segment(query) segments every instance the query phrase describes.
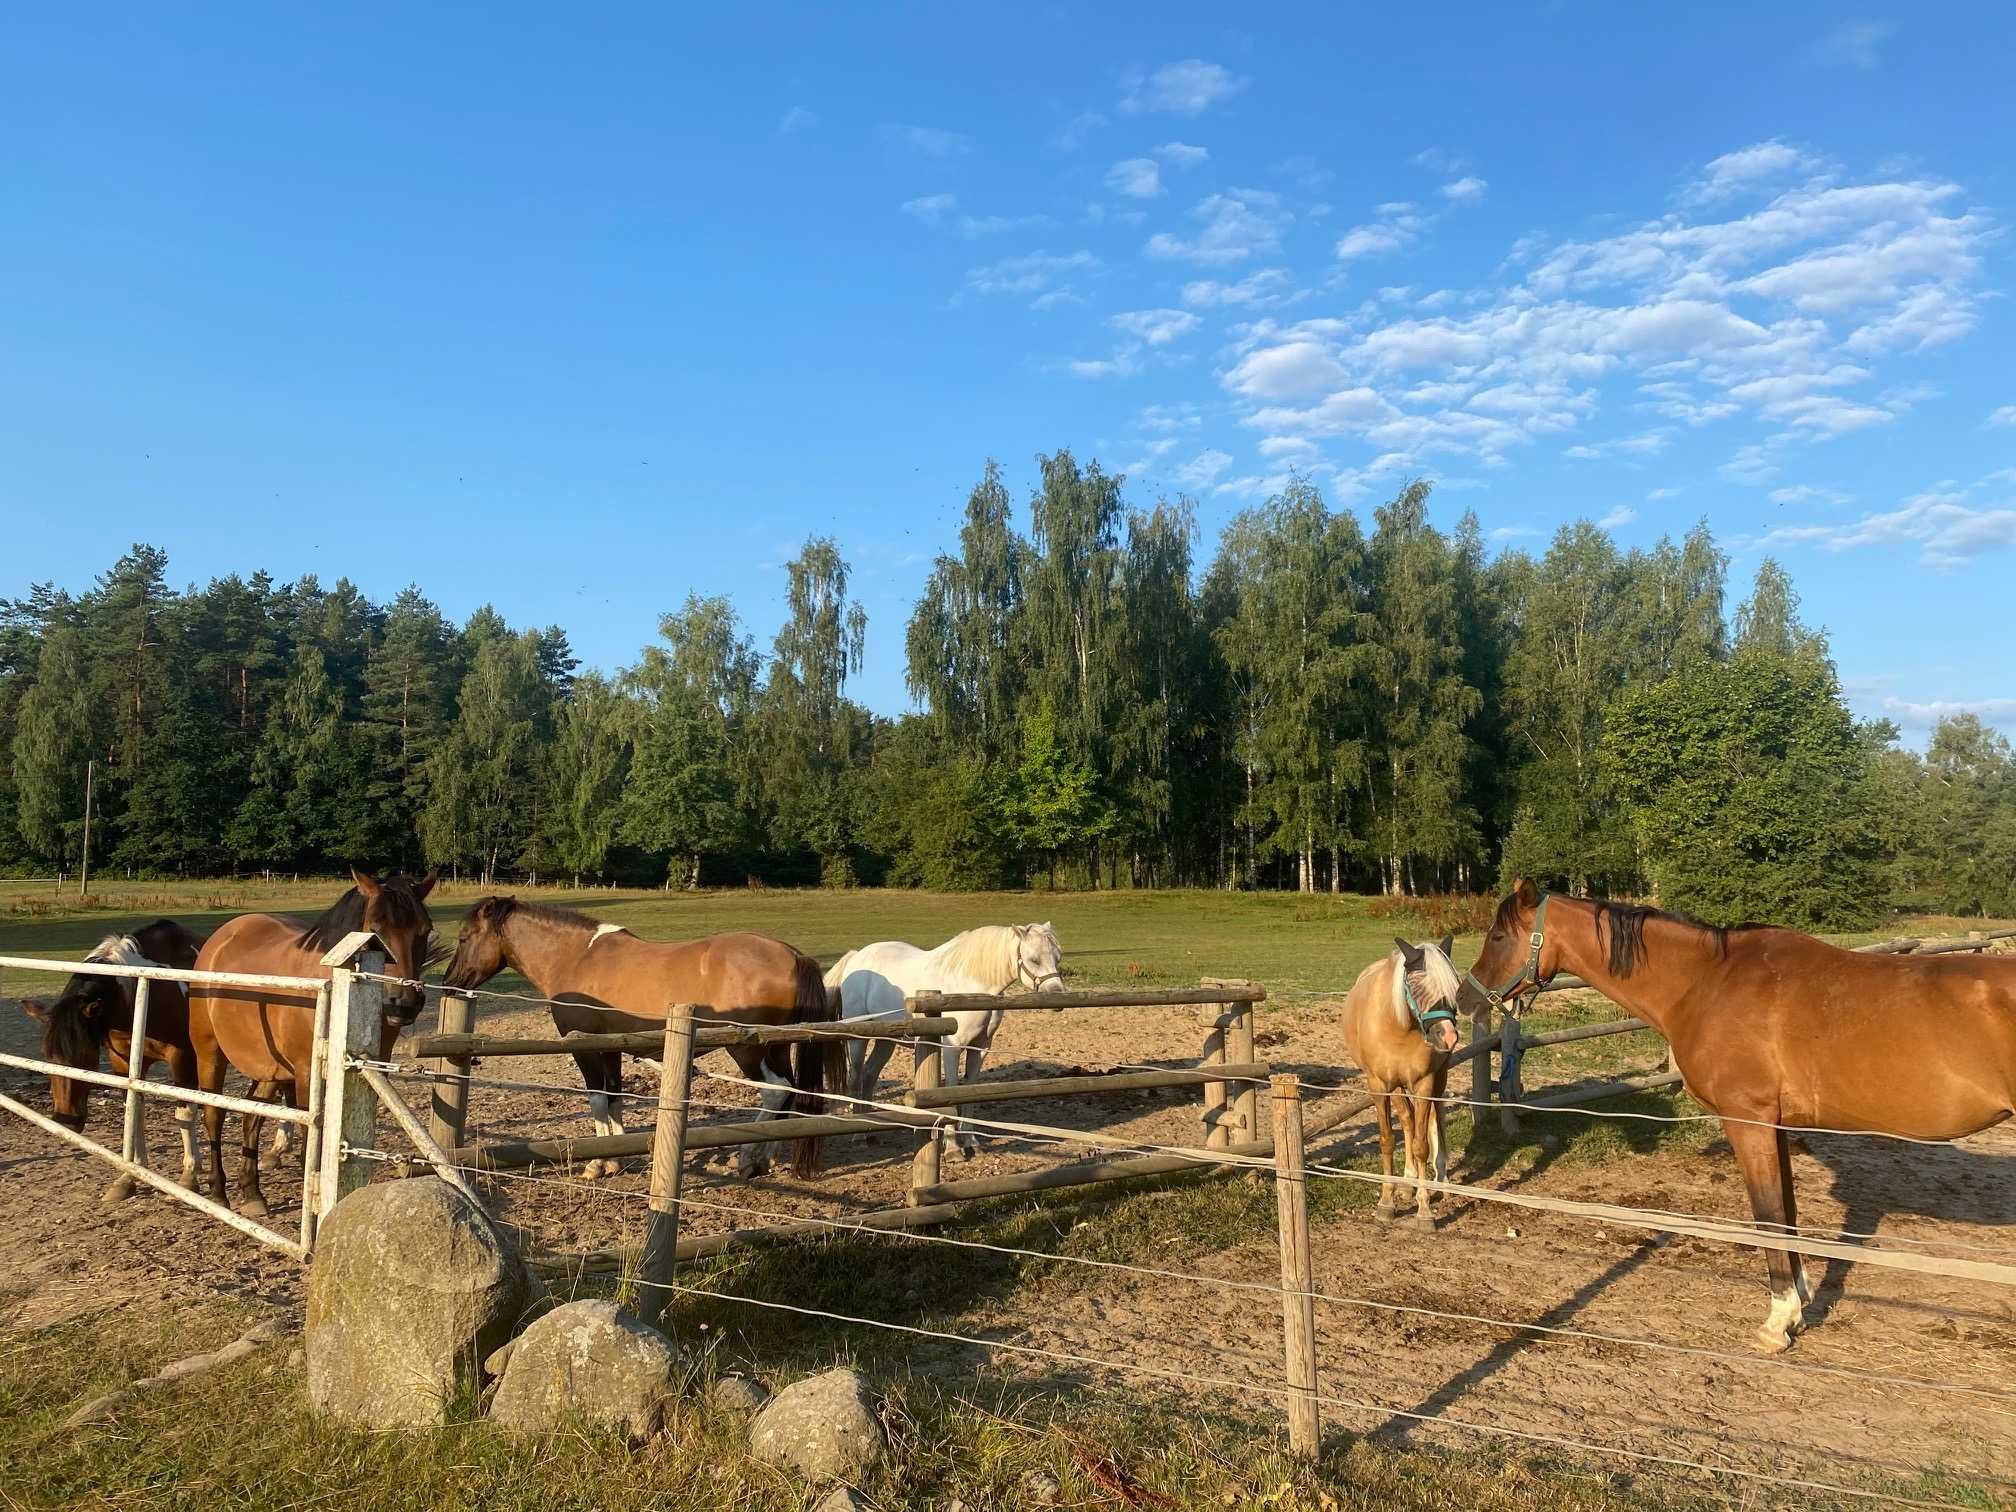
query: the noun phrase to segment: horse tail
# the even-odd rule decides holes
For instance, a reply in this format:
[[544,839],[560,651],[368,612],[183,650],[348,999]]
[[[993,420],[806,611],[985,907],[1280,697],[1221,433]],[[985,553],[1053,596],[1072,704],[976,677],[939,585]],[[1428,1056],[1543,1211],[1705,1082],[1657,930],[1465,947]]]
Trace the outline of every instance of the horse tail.
[[[797,1044],[793,1070],[795,1112],[814,1116],[823,1110],[820,1095],[822,1077],[827,1090],[838,1091],[845,1085],[845,1043],[837,1038],[808,1039]],[[834,1023],[839,1017],[838,993],[830,993],[817,962],[800,953],[794,966],[794,1021],[801,1024]],[[803,1179],[818,1170],[821,1140],[815,1136],[794,1141],[794,1173]]]

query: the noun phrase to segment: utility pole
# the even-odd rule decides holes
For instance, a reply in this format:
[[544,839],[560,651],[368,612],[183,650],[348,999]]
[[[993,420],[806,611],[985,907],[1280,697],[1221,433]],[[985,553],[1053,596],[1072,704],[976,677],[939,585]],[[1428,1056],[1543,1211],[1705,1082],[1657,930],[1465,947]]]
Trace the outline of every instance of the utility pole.
[[80,898],[88,896],[89,853],[95,774],[95,758],[87,759],[87,789],[85,806],[82,855],[80,865],[80,881],[79,894]]

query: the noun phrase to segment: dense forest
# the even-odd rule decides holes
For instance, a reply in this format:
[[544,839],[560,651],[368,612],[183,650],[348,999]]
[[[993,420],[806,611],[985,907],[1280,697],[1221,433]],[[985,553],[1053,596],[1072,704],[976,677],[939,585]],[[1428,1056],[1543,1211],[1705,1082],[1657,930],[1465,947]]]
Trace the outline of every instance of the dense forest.
[[415,586],[378,605],[349,584],[236,575],[174,591],[163,552],[138,544],[82,593],[43,583],[0,609],[0,872],[75,868],[82,843],[87,761],[95,760],[93,863],[161,876],[431,863],[473,874],[699,885],[756,878],[835,885],[1152,887],[1189,885],[1399,893],[1488,889],[1515,872],[1578,891],[1653,896],[1711,919],[1851,925],[1891,907],[2016,913],[2016,762],[2004,738],[1967,715],[1943,721],[1922,756],[1845,708],[1823,633],[1801,623],[1792,584],[1769,559],[1730,613],[1726,557],[1704,528],[1628,553],[1588,522],[1563,526],[1544,553],[1489,552],[1473,515],[1446,533],[1428,523],[1428,487],[1410,484],[1363,522],[1301,481],[1232,520],[1203,568],[1187,501],[1129,507],[1119,478],[1062,452],[1046,458],[1023,517],[990,463],[902,632],[915,713],[884,719],[847,697],[869,630],[834,542],[814,538],[788,566],[788,616],[764,650],[724,598],[694,596],[662,618],[659,641],[614,675],[582,672],[562,628],[515,629],[486,606],[457,627]]

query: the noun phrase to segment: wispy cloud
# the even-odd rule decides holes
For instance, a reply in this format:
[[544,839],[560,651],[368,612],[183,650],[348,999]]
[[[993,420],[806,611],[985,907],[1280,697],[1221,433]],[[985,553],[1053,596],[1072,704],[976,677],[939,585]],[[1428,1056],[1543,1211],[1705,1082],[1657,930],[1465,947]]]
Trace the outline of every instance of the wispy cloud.
[[1862,20],[1842,24],[1829,33],[1815,48],[1820,61],[1868,70],[1878,67],[1880,63],[1880,48],[1895,32],[1896,28],[1891,23]]
[[2016,404],[1999,406],[1990,415],[1987,422],[1990,426],[2001,427],[2016,426]]
[[1106,173],[1105,182],[1108,189],[1126,196],[1145,199],[1158,197],[1164,193],[1160,178],[1160,165],[1153,158],[1132,158],[1115,163]]
[[802,106],[794,105],[785,112],[779,122],[777,130],[780,135],[787,135],[810,128],[817,124],[818,118],[812,111]]
[[1223,473],[1233,465],[1234,459],[1228,454],[1220,450],[1208,449],[1173,469],[1170,474],[1171,480],[1184,489],[1201,491],[1212,486]]
[[1970,700],[1914,701],[1887,695],[1881,705],[1883,712],[1902,726],[1915,729],[1928,729],[1949,718],[1970,714],[1990,724],[2005,724],[2016,720],[2016,698],[1999,697]]
[[1282,231],[1294,218],[1280,206],[1278,196],[1258,189],[1237,189],[1209,196],[1194,206],[1190,217],[1203,223],[1201,231],[1191,237],[1165,232],[1151,236],[1144,249],[1149,257],[1211,265],[1234,263],[1278,248]]
[[1630,506],[1621,504],[1614,507],[1596,521],[1598,527],[1604,529],[1614,529],[1633,522],[1637,517],[1637,510]]
[[1264,308],[1281,303],[1293,295],[1293,279],[1285,268],[1260,269],[1235,282],[1197,280],[1185,283],[1181,295],[1182,304],[1192,308],[1241,307]]
[[1190,169],[1200,165],[1209,159],[1211,153],[1204,147],[1172,140],[1153,149],[1152,154],[1173,168]]
[[957,205],[957,196],[950,193],[941,193],[914,198],[903,202],[900,208],[903,212],[929,225],[938,225]]
[[2003,490],[1978,498],[1991,479],[1967,489],[1946,483],[1914,496],[1896,509],[1866,514],[1847,524],[1784,525],[1763,534],[1756,544],[1765,548],[1807,544],[1838,552],[1866,547],[1918,549],[1920,563],[1936,569],[1952,569],[1975,557],[2016,547],[2016,505]]
[[1808,484],[1800,484],[1773,489],[1767,496],[1770,502],[1782,506],[1806,504],[1841,505],[1852,501],[1853,496],[1839,490]]
[[1415,241],[1427,223],[1412,203],[1394,202],[1377,206],[1378,220],[1352,227],[1337,242],[1334,253],[1339,261],[1348,262],[1364,258],[1386,256],[1403,250]]
[[1799,175],[1813,174],[1822,167],[1820,160],[1799,149],[1774,139],[1722,155],[1710,161],[1682,196],[1687,203],[1707,203]]
[[1249,81],[1217,64],[1195,58],[1165,65],[1149,73],[1133,71],[1123,77],[1123,94],[1118,108],[1125,114],[1155,112],[1194,117],[1243,91]]
[[1484,199],[1488,188],[1487,182],[1479,176],[1464,176],[1443,185],[1439,191],[1442,196],[1453,203],[1473,203]]
[[1538,527],[1528,526],[1501,526],[1493,529],[1488,533],[1490,539],[1500,541],[1537,536],[1543,533]]
[[1117,314],[1109,317],[1108,324],[1149,346],[1167,345],[1196,330],[1201,324],[1199,317],[1186,311],[1171,309],[1149,309]]
[[1074,276],[1092,272],[1100,267],[1100,260],[1087,250],[1055,255],[1042,251],[1010,258],[969,269],[964,289],[980,295],[1043,296],[1070,292],[1070,281]]
[[889,124],[881,127],[879,133],[884,144],[892,150],[917,159],[940,162],[956,160],[970,152],[973,146],[972,139],[964,134],[943,128],[919,125]]

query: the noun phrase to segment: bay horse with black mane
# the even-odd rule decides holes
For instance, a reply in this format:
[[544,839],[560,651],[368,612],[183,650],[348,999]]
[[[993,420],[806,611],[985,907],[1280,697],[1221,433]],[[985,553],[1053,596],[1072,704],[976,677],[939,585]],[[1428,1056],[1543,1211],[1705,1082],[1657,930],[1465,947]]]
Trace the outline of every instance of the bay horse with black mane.
[[[1712,927],[1657,909],[1547,894],[1522,878],[1500,905],[1480,955],[1465,980],[1463,1006],[1472,1013],[1520,998],[1563,970],[1573,973],[1664,1035],[1689,1094],[1723,1119],[1759,1227],[1796,1234],[1797,1220],[1787,1130],[1871,1132],[1932,1141],[1956,1140],[2007,1120],[2016,1109],[2016,957],[1855,953],[1788,929],[1760,926]],[[1756,1342],[1773,1353],[1789,1348],[1811,1294],[1799,1256],[1766,1250],[1773,1301]]]
[[[400,1031],[417,1017],[426,999],[417,982],[430,957],[432,924],[425,902],[437,874],[418,879],[398,874],[381,880],[369,872],[352,869],[353,886],[312,923],[274,914],[247,914],[228,921],[204,944],[196,965],[199,970],[328,980],[333,970],[322,958],[353,931],[373,932],[385,947],[388,974],[405,980],[385,987],[379,1058],[388,1057]],[[228,1065],[256,1083],[273,1083],[299,1109],[312,1063],[315,996],[309,992],[197,984],[190,989],[190,1027],[200,1086],[207,1091],[222,1091]],[[266,1213],[257,1157],[260,1118],[243,1114],[242,1211],[255,1217]],[[206,1108],[211,1194],[221,1202],[227,1197],[221,1147],[222,1109]]]
[[[466,916],[444,984],[453,989],[475,989],[509,965],[550,1002],[552,1020],[558,1032],[637,1032],[661,1028],[673,1006],[696,1004],[695,1021],[771,1025],[830,1022],[835,1016],[817,962],[787,944],[753,933],[726,933],[680,943],[644,941],[622,928],[567,910],[492,895],[478,900]],[[760,1100],[767,1111],[780,1114],[795,1099],[798,1112],[817,1111],[822,1077],[827,1091],[845,1090],[845,1044],[835,1040],[799,1043],[794,1074],[788,1046],[736,1046],[727,1050],[747,1079],[768,1084]],[[599,1134],[621,1134],[622,1121],[612,1104],[622,1088],[621,1055],[596,1051],[576,1056]],[[802,1178],[817,1169],[820,1140],[812,1138],[794,1141],[794,1172]],[[739,1175],[756,1175],[770,1160],[770,1147],[743,1146],[737,1161]],[[615,1174],[617,1161],[589,1161],[584,1176]]]
[[[43,1025],[42,1059],[82,1070],[97,1070],[108,1053],[117,1074],[128,1073],[137,978],[81,972],[73,975],[53,1004],[29,999],[21,1004],[25,1012]],[[187,996],[182,982],[154,980],[149,987],[142,1069],[164,1063],[174,1085],[190,1090],[196,1086],[196,1061],[190,1038]],[[201,944],[192,932],[173,920],[161,919],[129,933],[108,935],[84,958],[87,962],[139,966],[150,964],[185,970],[194,968]],[[92,1083],[51,1074],[50,1081],[54,1118],[78,1133],[85,1128]],[[196,1178],[195,1107],[181,1102],[173,1110],[183,1144],[182,1186],[194,1188]],[[137,1190],[133,1177],[121,1173],[106,1191],[108,1201],[129,1197]]]

